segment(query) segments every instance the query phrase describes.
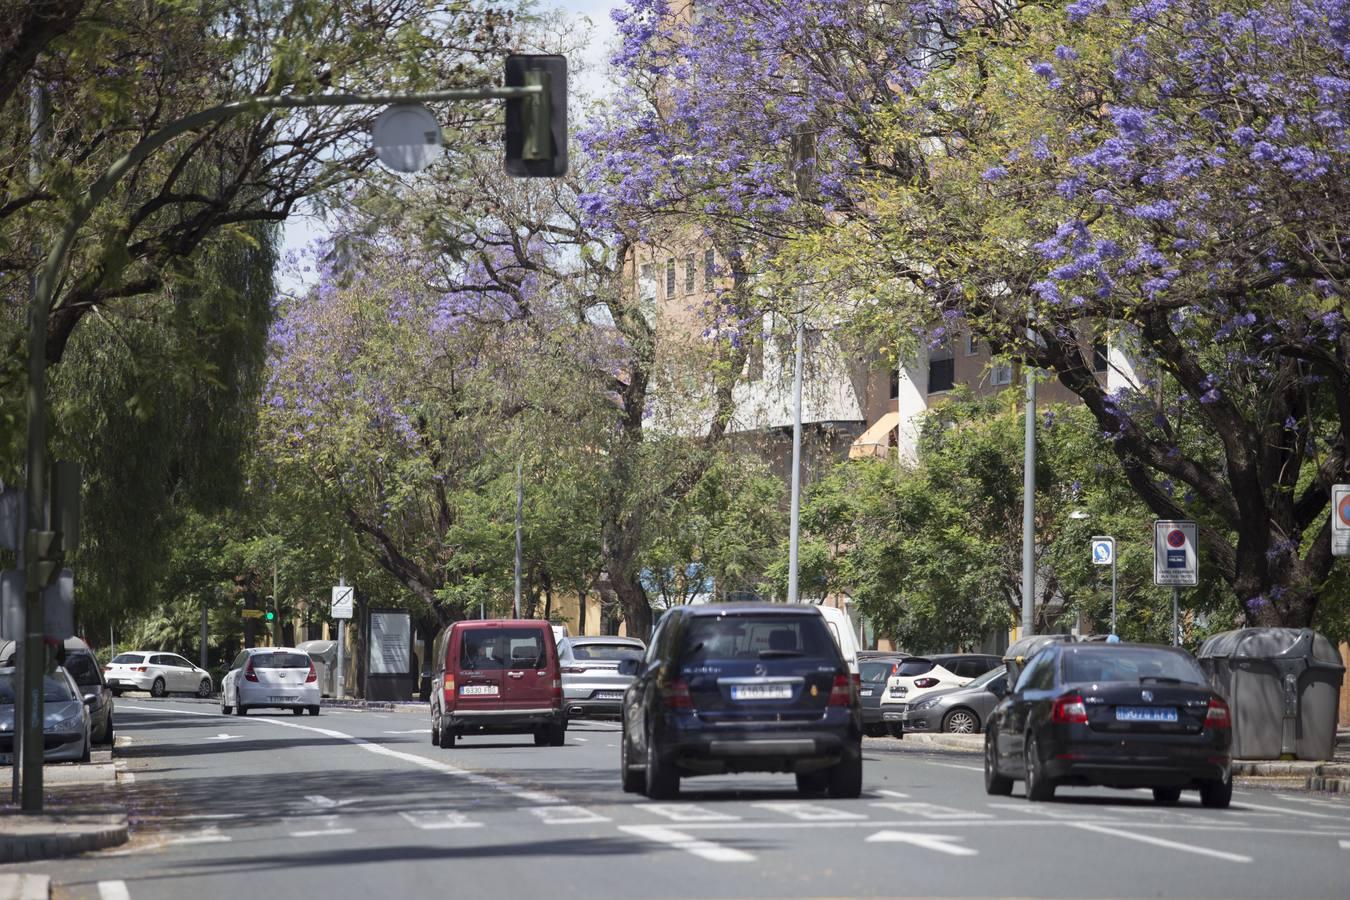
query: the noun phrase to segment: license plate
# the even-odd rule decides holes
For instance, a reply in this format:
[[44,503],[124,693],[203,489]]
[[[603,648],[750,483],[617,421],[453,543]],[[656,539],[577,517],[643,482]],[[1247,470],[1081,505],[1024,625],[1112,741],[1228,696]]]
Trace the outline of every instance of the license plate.
[[862,689],[860,692],[860,696],[865,697],[869,697],[873,695],[873,691],[870,689]]
[[785,684],[771,684],[753,685],[733,685],[731,689],[731,699],[736,700],[773,700],[792,699],[792,686]]
[[268,701],[276,703],[292,703],[296,701],[298,697],[292,696],[281,696],[277,695],[275,696],[270,696]]
[[604,700],[622,700],[623,696],[622,692],[615,691],[611,692],[598,692],[594,695],[595,699]]
[[498,695],[498,687],[495,685],[466,685],[461,687],[460,692],[461,696],[475,696]]
[[1116,720],[1121,721],[1152,722],[1178,722],[1178,715],[1176,707],[1147,707],[1117,706],[1116,711]]

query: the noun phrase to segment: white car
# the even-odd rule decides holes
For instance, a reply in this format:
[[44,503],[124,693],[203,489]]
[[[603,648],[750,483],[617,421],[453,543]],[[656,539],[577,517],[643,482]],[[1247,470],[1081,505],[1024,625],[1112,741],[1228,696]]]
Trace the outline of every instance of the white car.
[[285,647],[259,647],[242,650],[233,662],[221,685],[221,712],[226,715],[233,711],[240,716],[248,715],[248,710],[267,707],[290,709],[294,715],[302,715],[306,709],[314,716],[320,715],[320,688],[316,669],[310,656],[303,650]]
[[204,698],[210,695],[213,683],[210,674],[177,654],[154,651],[132,651],[117,654],[104,668],[104,678],[115,697],[126,691],[148,691],[153,697],[163,697],[170,693],[191,693]]
[[903,726],[906,711],[909,705],[924,696],[940,689],[963,687],[985,673],[1003,665],[999,656],[980,654],[943,654],[928,656],[915,656],[903,660],[890,678],[881,700],[881,718],[884,725],[889,726],[893,734],[898,734]]
[[846,609],[821,604],[817,607],[848,666],[856,681],[860,671],[857,656],[858,648],[857,632]]

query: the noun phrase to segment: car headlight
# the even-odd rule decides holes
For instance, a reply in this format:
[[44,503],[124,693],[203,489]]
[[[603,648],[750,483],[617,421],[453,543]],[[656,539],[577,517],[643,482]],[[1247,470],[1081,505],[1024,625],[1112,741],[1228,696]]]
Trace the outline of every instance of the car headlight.
[[921,711],[929,709],[935,706],[940,702],[940,698],[934,698],[919,701],[910,705],[909,710],[913,712]]
[[82,714],[78,710],[73,713],[64,715],[58,714],[50,714],[45,717],[45,724],[47,728],[58,729],[72,727],[76,726],[82,723]]

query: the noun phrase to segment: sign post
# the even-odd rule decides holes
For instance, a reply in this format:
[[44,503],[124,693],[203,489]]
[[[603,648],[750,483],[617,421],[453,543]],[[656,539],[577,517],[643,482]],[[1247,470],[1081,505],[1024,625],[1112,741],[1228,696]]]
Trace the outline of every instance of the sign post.
[[1342,557],[1350,556],[1350,484],[1339,484],[1332,487],[1332,551],[1334,556]]
[[338,586],[333,587],[330,611],[330,616],[338,621],[338,637],[337,646],[338,654],[335,684],[337,700],[345,700],[345,622],[352,618],[354,602],[354,586],[347,586],[344,578],[340,577]]
[[1110,565],[1112,579],[1111,593],[1110,635],[1115,636],[1117,632],[1117,589],[1115,540],[1113,536],[1094,536],[1091,540],[1093,565]]
[[1155,520],[1154,525],[1154,584],[1172,587],[1173,603],[1172,642],[1175,647],[1180,645],[1179,614],[1180,588],[1184,586],[1193,587],[1198,584],[1198,547],[1196,522],[1188,520]]

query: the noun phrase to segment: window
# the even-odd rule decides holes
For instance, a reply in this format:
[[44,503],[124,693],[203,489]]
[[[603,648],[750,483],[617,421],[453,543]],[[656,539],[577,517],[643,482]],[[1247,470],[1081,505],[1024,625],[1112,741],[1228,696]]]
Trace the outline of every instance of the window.
[[249,656],[248,651],[241,651],[234,660],[231,665],[231,670],[241,669],[247,664]]
[[696,664],[709,660],[745,659],[754,660],[781,657],[824,657],[832,660],[838,658],[838,650],[820,617],[800,615],[736,615],[691,617],[685,630],[680,659],[682,664]]
[[656,293],[656,282],[655,265],[652,263],[646,263],[641,266],[639,285],[639,298],[643,300],[654,300]]
[[711,248],[704,251],[704,290],[711,291],[715,288],[716,268],[715,251]]
[[309,669],[311,663],[307,654],[282,652],[264,652],[254,654],[252,662],[255,668]]
[[1110,682],[1125,682],[1137,684],[1147,681],[1177,681],[1190,684],[1205,684],[1206,680],[1198,666],[1189,656],[1169,650],[1141,647],[1128,647],[1118,648],[1095,647],[1066,650],[1064,654],[1064,681],[1071,683]]
[[84,653],[75,653],[67,656],[63,664],[64,668],[74,679],[79,686],[98,686],[101,682],[99,672],[92,657]]
[[[44,702],[62,702],[75,699],[70,682],[64,674],[57,673],[44,675]],[[13,704],[15,700],[12,673],[0,674],[0,704]]]
[[898,369],[894,368],[890,371],[889,390],[889,399],[897,399],[899,395],[899,387],[900,379]]
[[924,658],[914,657],[901,662],[895,674],[904,677],[913,677],[925,674],[929,672],[934,668],[934,661]]
[[572,647],[573,658],[581,660],[607,660],[614,661],[628,659],[641,659],[643,652],[642,648],[632,645],[624,645],[597,643],[577,644]]
[[503,629],[493,628],[476,628],[465,631],[461,643],[461,665],[462,669],[498,670],[512,667],[521,668],[534,667],[546,658],[541,632],[532,628]]
[[685,258],[685,266],[684,289],[685,293],[690,293],[694,292],[696,284],[697,263],[695,256],[690,255]]
[[876,661],[874,662],[864,662],[860,664],[860,678],[863,683],[873,684],[886,682],[888,678],[894,674],[900,665],[895,661]]
[[118,664],[140,664],[144,662],[144,654],[122,653],[113,658],[112,662]]
[[928,393],[931,394],[940,392],[949,391],[954,387],[954,359],[949,355],[944,358],[932,358],[929,362]]
[[1106,341],[1095,341],[1092,348],[1093,352],[1093,371],[1096,373],[1103,373],[1108,371],[1109,367],[1109,350]]
[[968,356],[976,355],[979,351],[978,340],[972,333],[965,334],[965,354]]
[[990,370],[990,384],[996,386],[1012,384],[1012,368],[1011,364],[994,364]]
[[665,280],[665,293],[667,298],[674,298],[676,290],[676,262],[674,258],[669,258],[666,263]]

